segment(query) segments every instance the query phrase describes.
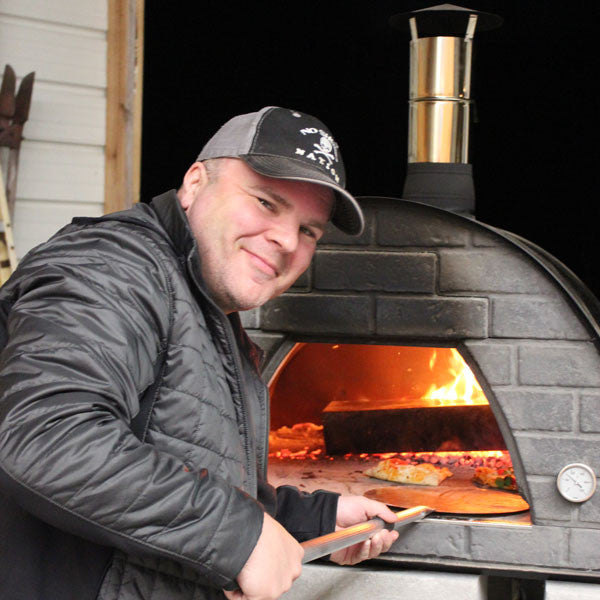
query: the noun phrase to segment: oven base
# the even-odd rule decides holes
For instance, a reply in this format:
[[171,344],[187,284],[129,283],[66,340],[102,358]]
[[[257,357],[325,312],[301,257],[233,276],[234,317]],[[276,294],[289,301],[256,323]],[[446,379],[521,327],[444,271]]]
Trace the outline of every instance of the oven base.
[[346,567],[322,564],[304,565],[301,576],[294,584],[291,590],[282,596],[282,600],[347,600],[353,598],[371,598],[379,600],[424,600],[486,600],[485,583],[483,576],[475,574],[418,571],[414,570],[392,570],[381,567]]
[[347,600],[357,598],[375,598],[379,600],[424,600],[493,600],[504,599],[511,590],[515,593],[522,589],[527,589],[526,597],[535,600],[600,600],[600,583],[575,581],[557,581],[544,578],[542,574],[532,572],[506,573],[502,576],[489,577],[481,572],[459,572],[432,570],[420,570],[408,568],[391,569],[374,562],[367,566],[341,566],[329,563],[319,563],[304,565],[302,573],[289,592],[282,596],[282,600]]

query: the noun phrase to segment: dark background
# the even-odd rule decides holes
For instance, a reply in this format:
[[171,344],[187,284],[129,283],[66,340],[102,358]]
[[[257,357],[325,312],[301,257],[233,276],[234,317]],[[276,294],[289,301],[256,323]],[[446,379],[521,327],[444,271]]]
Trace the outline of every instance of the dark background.
[[[146,0],[142,173],[142,196],[145,200],[179,184],[182,176],[212,133],[230,117],[269,105],[281,105],[317,115],[331,128],[342,149],[348,175],[348,188],[356,195],[401,196],[406,168],[409,36],[387,25],[391,15],[437,4],[433,2],[390,0],[327,0],[231,2],[224,0],[182,1]],[[477,219],[521,235],[558,257],[600,297],[600,267],[597,263],[596,234],[600,212],[600,150],[598,142],[598,97],[600,2],[573,0],[559,12],[548,3],[529,0],[469,1],[458,5],[503,16],[504,22],[500,29],[475,34],[472,92],[478,122],[471,124],[470,161],[474,167]]]

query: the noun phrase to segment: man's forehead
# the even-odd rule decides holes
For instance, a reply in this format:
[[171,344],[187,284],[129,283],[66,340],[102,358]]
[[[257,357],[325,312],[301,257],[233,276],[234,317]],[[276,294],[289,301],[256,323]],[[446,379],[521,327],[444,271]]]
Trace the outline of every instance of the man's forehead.
[[333,203],[334,199],[334,194],[332,189],[327,186],[315,182],[275,177],[264,175],[254,170],[241,159],[229,158],[225,158],[224,164],[230,174],[239,174],[245,176],[246,182],[249,186],[257,190],[263,190],[271,193],[275,196],[280,196],[283,201],[293,197],[299,193],[303,195],[307,194],[311,195],[320,201],[328,203]]
[[292,180],[279,179],[264,177],[265,180],[248,186],[251,190],[269,195],[271,199],[275,200],[285,207],[290,207],[297,201],[309,199],[314,201],[317,206],[322,207],[329,215],[330,209],[334,203],[334,196],[333,191],[329,188],[315,183]]

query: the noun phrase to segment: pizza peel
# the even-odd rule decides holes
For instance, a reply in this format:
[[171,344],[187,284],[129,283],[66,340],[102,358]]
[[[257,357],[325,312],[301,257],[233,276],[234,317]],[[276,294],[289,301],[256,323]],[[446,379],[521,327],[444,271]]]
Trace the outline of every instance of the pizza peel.
[[418,505],[427,505],[437,512],[451,514],[488,515],[510,514],[524,511],[529,509],[528,503],[516,493],[499,490],[478,488],[473,486],[469,487],[441,487],[421,488],[417,486],[404,486],[399,485],[377,488],[368,490],[363,494],[368,498],[377,500],[393,507],[402,508]]

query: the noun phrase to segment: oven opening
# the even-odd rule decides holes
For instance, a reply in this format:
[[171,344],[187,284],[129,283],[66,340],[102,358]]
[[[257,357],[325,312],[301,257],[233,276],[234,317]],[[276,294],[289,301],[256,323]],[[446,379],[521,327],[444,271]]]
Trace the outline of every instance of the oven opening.
[[492,487],[513,493],[517,491],[511,457],[483,389],[457,348],[329,343],[297,343],[280,363],[269,384],[271,403],[271,424],[269,458],[269,469],[277,484],[288,483],[309,491],[323,487],[346,493],[359,493],[391,483],[370,476],[367,471],[384,460],[393,459],[396,464],[419,465],[427,463],[450,474],[439,486]]

